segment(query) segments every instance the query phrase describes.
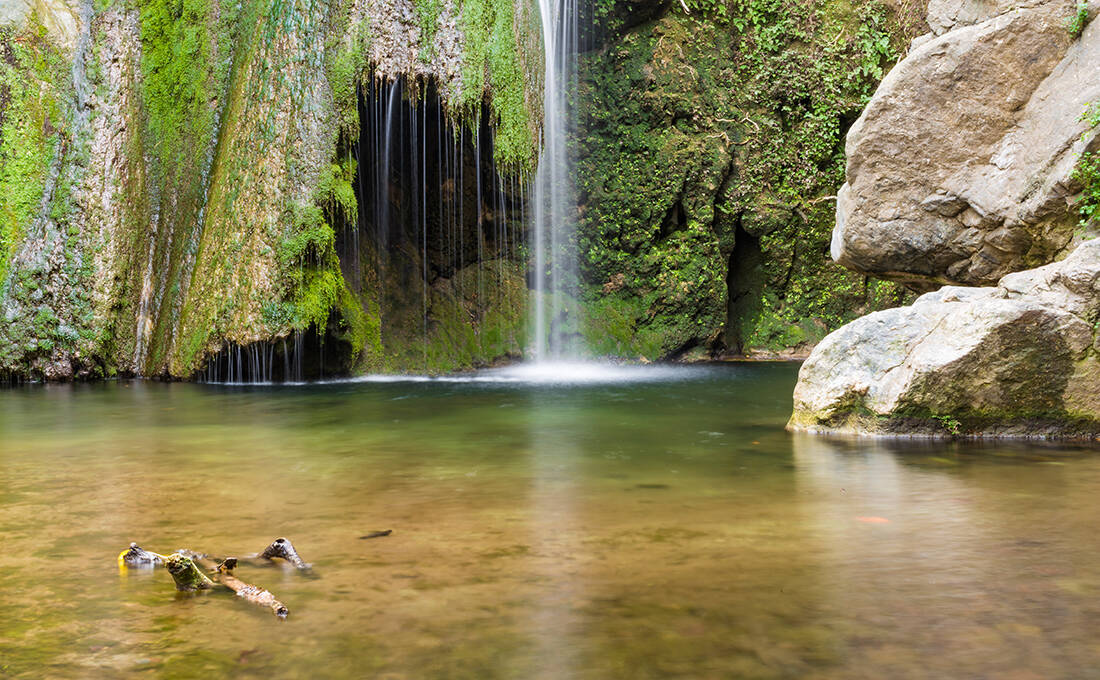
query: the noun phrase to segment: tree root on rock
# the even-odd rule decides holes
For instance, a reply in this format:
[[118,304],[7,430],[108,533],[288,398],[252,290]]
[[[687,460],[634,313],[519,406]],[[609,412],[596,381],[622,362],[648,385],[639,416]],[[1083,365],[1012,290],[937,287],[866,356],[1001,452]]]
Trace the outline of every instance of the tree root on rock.
[[[219,562],[208,555],[187,549],[181,549],[170,555],[165,555],[142,549],[137,543],[131,543],[128,549],[119,554],[118,561],[120,566],[135,568],[154,568],[163,564],[171,575],[179,591],[209,590],[217,584],[232,590],[236,595],[249,602],[270,609],[279,619],[285,619],[290,610],[268,590],[242,581],[232,573],[240,561],[233,556]],[[310,570],[311,565],[303,561],[287,538],[278,538],[262,553],[252,557],[265,564],[270,564],[274,558],[282,558],[300,570]]]

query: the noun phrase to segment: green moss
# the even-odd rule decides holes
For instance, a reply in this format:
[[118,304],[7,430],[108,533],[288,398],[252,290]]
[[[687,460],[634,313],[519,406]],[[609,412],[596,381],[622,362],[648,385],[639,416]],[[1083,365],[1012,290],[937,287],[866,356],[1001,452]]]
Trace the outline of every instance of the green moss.
[[0,29],[0,196],[4,197],[0,204],[0,288],[7,277],[8,264],[20,240],[39,210],[51,162],[59,151],[63,131],[66,125],[62,105],[66,84],[64,57],[46,40],[44,29],[32,18],[26,29],[17,35],[10,27]]
[[527,93],[531,90],[532,80],[522,59],[530,52],[524,35],[517,35],[516,25],[528,26],[527,22],[517,22],[514,0],[461,0],[459,21],[464,41],[461,97],[450,105],[467,119],[476,119],[483,99],[488,97],[495,130],[495,161],[501,170],[532,171],[537,152],[533,118],[527,104]]
[[417,16],[420,32],[420,40],[421,48],[419,57],[426,62],[431,62],[435,55],[434,41],[438,28],[438,21],[442,6],[442,0],[414,0],[414,8]]
[[[635,316],[636,332],[653,331],[664,336],[655,359],[694,346],[717,347],[729,314],[727,277],[737,278],[749,288],[739,292],[737,337],[725,340],[731,346],[778,348],[811,341],[862,312],[903,298],[898,287],[876,284],[833,265],[827,255],[835,208],[831,198],[844,180],[844,127],[855,119],[904,41],[895,19],[877,2],[856,7],[841,1],[740,0],[736,2],[689,3],[690,15],[677,8],[660,20],[618,36],[606,49],[588,54],[578,95],[582,110],[579,172],[583,209],[579,230],[583,275],[594,292],[623,277],[613,296],[645,303],[644,312]],[[739,259],[738,239],[760,243],[758,260]],[[740,266],[754,268],[747,277],[736,274]]]
[[147,113],[152,149],[159,158],[165,182],[187,181],[186,174],[201,168],[216,122],[216,99],[232,65],[228,57],[240,4],[234,0],[147,0],[140,5],[140,23],[142,47],[143,100]]
[[633,359],[660,356],[665,335],[660,329],[645,323],[646,301],[633,296],[603,295],[596,290],[591,290],[583,303],[584,312],[581,330],[587,349],[597,356],[609,356]]
[[359,130],[359,123],[357,103],[357,87],[362,81],[367,69],[367,50],[369,42],[366,24],[361,22],[353,26],[347,24],[346,13],[339,16],[339,23],[344,33],[336,35],[336,43],[326,53],[326,65],[327,77],[332,93],[335,112],[342,132],[348,139],[357,139]]
[[368,352],[358,367],[360,371],[410,371],[437,374],[485,366],[495,359],[520,356],[527,333],[528,294],[521,264],[509,261],[491,260],[465,267],[449,279],[437,281],[425,292],[420,281],[389,300],[382,336],[382,347],[379,353]]

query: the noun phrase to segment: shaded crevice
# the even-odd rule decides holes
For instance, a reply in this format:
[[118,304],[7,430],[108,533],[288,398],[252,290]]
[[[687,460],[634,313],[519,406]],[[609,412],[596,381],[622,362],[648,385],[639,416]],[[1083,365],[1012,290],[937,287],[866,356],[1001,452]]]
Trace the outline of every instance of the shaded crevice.
[[410,83],[403,78],[392,80],[377,78],[359,90],[360,137],[350,151],[357,163],[353,185],[359,209],[356,223],[337,230],[337,243],[342,262],[357,264],[352,277],[366,265],[395,268],[426,265],[428,285],[438,278],[449,278],[469,264],[499,257],[515,259],[524,235],[515,229],[522,216],[519,181],[496,172],[490,110],[484,103],[474,124],[461,124],[453,119],[441,100],[434,81]]
[[663,240],[669,237],[675,232],[685,229],[687,224],[687,217],[685,209],[683,205],[682,197],[678,197],[666,212],[660,227],[659,238]]
[[759,238],[746,231],[742,225],[742,215],[738,215],[735,228],[735,237],[734,246],[730,256],[726,282],[728,295],[727,320],[724,335],[724,343],[727,350],[743,355],[745,347],[744,324],[757,310],[763,287],[761,271],[764,260]]
[[208,359],[205,366],[192,377],[197,382],[220,384],[254,384],[307,382],[347,376],[355,350],[344,337],[333,329],[340,327],[335,313],[330,319],[323,335],[313,326],[307,332],[295,331],[285,337],[241,345],[230,342],[224,343],[222,349]]
[[496,164],[491,109],[487,103],[458,119],[442,100],[435,80],[373,77],[358,90],[359,129],[357,139],[343,150],[355,165],[351,182],[358,213],[351,219],[333,223],[341,272],[368,314],[379,319],[383,351],[396,365],[386,369],[432,370],[444,360],[429,357],[454,356],[469,339],[455,338],[457,328],[473,329],[475,353],[497,354],[501,344],[514,345],[514,332],[495,320],[491,338],[483,342],[484,312],[489,300],[500,300],[517,263],[525,261],[526,182],[517,175],[501,173]]

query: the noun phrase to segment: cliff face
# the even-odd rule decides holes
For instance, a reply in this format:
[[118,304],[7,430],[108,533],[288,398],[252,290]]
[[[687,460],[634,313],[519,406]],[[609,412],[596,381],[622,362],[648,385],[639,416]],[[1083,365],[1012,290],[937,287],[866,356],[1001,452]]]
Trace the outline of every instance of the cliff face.
[[450,119],[490,118],[497,129],[496,166],[517,170],[533,166],[538,101],[527,95],[539,66],[531,38],[531,16],[508,2],[386,2],[319,2],[312,0],[89,2],[43,0],[9,12],[0,36],[3,65],[1,190],[7,196],[0,231],[0,373],[51,379],[115,374],[189,376],[226,343],[241,345],[313,330],[342,338],[352,354],[382,358],[379,294],[345,279],[335,248],[338,230],[358,220],[357,163],[348,151],[360,134],[356,91],[361,83],[408,76],[430,84]]
[[[531,3],[508,0],[20,0],[0,15],[0,196],[0,378],[64,379],[124,374],[188,378],[209,366],[212,377],[253,377],[317,353],[308,371],[447,371],[523,354],[529,296],[524,217],[539,135],[542,60],[537,11]],[[832,267],[825,256],[843,158],[839,140],[921,20],[888,4],[742,2],[599,2],[586,9],[581,75],[572,101],[583,114],[574,143],[579,158],[581,290],[570,320],[595,354],[651,359],[802,346],[859,312],[897,303],[901,289]]]
[[841,193],[832,252],[844,264],[927,288],[945,280],[976,284],[996,282],[995,288],[947,286],[919,298],[914,305],[864,317],[824,339],[801,369],[790,428],[817,432],[992,436],[1095,436],[1100,433],[1100,397],[1097,389],[1100,307],[1100,240],[1094,239],[1100,202],[1100,70],[1100,26],[1094,22],[1100,3],[1047,2],[1015,6],[961,2],[933,4],[930,23],[939,35],[927,36],[886,79],[848,137],[848,181]]

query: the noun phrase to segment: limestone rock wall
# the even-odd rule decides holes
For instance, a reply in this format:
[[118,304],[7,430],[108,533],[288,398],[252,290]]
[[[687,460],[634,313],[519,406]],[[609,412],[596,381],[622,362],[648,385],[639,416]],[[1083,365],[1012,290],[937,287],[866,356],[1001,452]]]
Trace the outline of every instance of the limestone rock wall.
[[190,377],[219,347],[279,338],[334,323],[360,353],[378,345],[377,310],[370,291],[353,291],[343,278],[334,245],[337,222],[355,218],[354,163],[346,147],[358,134],[356,87],[368,78],[432,79],[456,120],[481,115],[481,101],[490,101],[490,123],[507,132],[496,161],[514,169],[533,166],[540,101],[532,73],[542,68],[528,3],[456,2],[277,0],[94,3],[90,0],[18,0],[0,12],[0,186],[11,198],[0,214],[0,379],[99,377],[121,374]]
[[1100,357],[1096,324],[1100,316],[1100,241],[1086,241],[1064,261],[1004,276],[996,287],[975,288],[947,286],[921,297],[911,306],[877,312],[853,322],[826,338],[803,365],[794,396],[793,430],[836,434],[1022,436],[1092,437],[1100,433]]

